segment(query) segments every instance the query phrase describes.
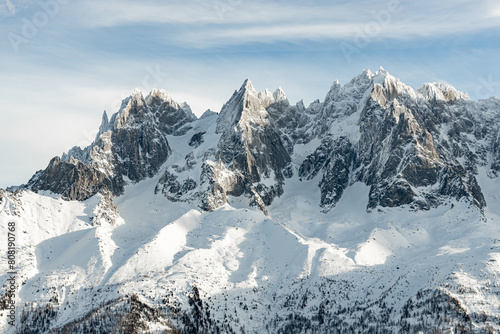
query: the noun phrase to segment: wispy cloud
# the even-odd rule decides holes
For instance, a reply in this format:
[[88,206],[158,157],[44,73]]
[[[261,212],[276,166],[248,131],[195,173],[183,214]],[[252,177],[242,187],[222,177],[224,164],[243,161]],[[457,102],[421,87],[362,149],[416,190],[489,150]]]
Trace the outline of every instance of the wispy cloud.
[[493,10],[491,12],[491,18],[496,19],[499,17],[500,17],[500,4],[496,4],[496,7],[493,7]]
[[31,6],[35,3],[33,0],[0,0],[0,18],[10,17],[14,16],[19,13]]
[[468,33],[494,27],[500,27],[500,22],[497,18],[499,11],[498,5],[491,1],[442,1],[437,3],[433,1],[414,2],[403,0],[341,2],[300,1],[292,2],[252,2],[216,0],[212,1],[171,1],[167,3],[150,2],[120,1],[114,0],[103,3],[92,0],[80,4],[79,13],[88,13],[79,16],[83,25],[96,28],[146,24],[164,26],[164,42],[199,48],[206,48],[229,45],[238,45],[254,42],[297,41],[309,40],[313,41],[333,39],[352,39],[360,35],[369,33],[369,29],[381,29],[376,38],[386,38],[408,40],[413,38],[446,36],[463,33]]
[[0,17],[6,17],[15,15],[17,10],[15,5],[14,4],[11,0],[5,0],[4,2],[0,3]]
[[163,3],[147,1],[143,2],[114,0],[103,2],[92,0],[79,3],[80,11],[88,14],[83,23],[88,26],[97,27],[106,27],[130,24],[146,24],[159,23],[168,24],[175,23],[201,25],[208,24],[215,24],[219,25],[232,24],[244,25],[251,24],[273,23],[316,20],[321,19],[343,19],[354,7],[344,4],[338,4],[334,6],[323,4],[284,3],[276,2],[220,0],[196,1],[171,1]]
[[[152,40],[161,44],[205,49],[222,46],[239,45],[256,42],[267,43],[283,41],[290,42],[310,41],[351,40],[365,36],[380,39],[408,40],[425,37],[436,38],[480,31],[485,29],[500,28],[500,7],[494,0],[480,0],[473,2],[466,0],[445,0],[438,2],[427,0],[417,2],[408,0],[346,1],[285,1],[199,0],[184,1],[176,0],[165,2],[156,1],[110,0],[105,2],[96,0],[79,0],[65,5],[64,24],[74,30],[123,29],[127,27],[145,26],[149,27]],[[16,12],[16,8],[29,6],[38,10],[40,6],[33,0],[3,0],[0,10],[5,15]],[[371,36],[374,30],[377,36]]]

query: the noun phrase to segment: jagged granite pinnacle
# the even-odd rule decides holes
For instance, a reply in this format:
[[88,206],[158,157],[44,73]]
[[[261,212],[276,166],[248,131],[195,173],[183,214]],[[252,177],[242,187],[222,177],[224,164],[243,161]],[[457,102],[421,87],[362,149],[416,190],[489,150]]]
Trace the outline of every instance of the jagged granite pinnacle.
[[[139,182],[160,173],[155,191],[173,201],[196,202],[204,210],[213,210],[227,202],[229,196],[245,196],[264,211],[284,190],[286,179],[294,175],[304,180],[317,180],[321,195],[317,200],[323,211],[329,211],[340,199],[345,189],[356,182],[362,182],[370,187],[366,205],[368,210],[380,207],[408,206],[417,210],[426,210],[440,205],[449,199],[466,200],[481,209],[487,204],[476,179],[477,166],[490,165],[490,177],[499,173],[498,127],[493,126],[500,111],[499,101],[495,99],[473,102],[468,96],[445,84],[425,84],[416,91],[381,68],[376,74],[366,70],[343,86],[335,80],[323,101],[315,100],[307,109],[302,102],[291,106],[283,90],[257,92],[248,78],[225,104],[218,115],[208,110],[198,120],[187,104],[175,102],[165,90],[154,90],[144,98],[139,90],[123,101],[121,108],[109,121],[105,111],[95,142],[85,148],[75,147],[58,159],[52,160],[46,170],[37,173],[27,185],[34,190],[47,190],[64,195],[68,199],[87,199],[104,187],[116,196],[121,194],[127,182]],[[186,146],[184,165],[174,165],[167,163],[172,152],[169,136],[182,138]],[[308,145],[313,141],[319,144],[306,156],[299,157],[296,152],[297,145]]]

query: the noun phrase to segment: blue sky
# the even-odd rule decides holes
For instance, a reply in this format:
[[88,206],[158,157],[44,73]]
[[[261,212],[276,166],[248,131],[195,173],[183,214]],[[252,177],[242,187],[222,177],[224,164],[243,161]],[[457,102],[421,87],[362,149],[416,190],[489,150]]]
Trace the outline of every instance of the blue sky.
[[216,112],[246,78],[250,78],[257,90],[283,88],[292,103],[302,100],[307,104],[316,99],[323,99],[335,79],[343,84],[366,68],[375,71],[381,66],[410,86],[418,88],[425,82],[446,82],[476,99],[500,95],[500,2],[487,0],[467,1],[454,0],[430,1],[325,1],[303,0],[280,1],[206,0],[201,1],[57,0],[0,0],[0,81],[2,105],[0,111],[0,187],[23,183],[37,170],[45,168],[51,158],[76,145],[87,145],[95,135],[104,109],[110,114],[117,111],[120,101],[137,88],[147,92],[152,88],[165,88],[178,102],[187,101],[197,115],[209,108]]

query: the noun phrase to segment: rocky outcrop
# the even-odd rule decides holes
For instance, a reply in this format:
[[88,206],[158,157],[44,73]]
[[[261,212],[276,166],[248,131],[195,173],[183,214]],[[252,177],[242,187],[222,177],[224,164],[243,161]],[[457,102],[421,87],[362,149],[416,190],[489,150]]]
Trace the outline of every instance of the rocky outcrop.
[[314,179],[317,175],[321,173],[322,177],[319,183],[321,191],[321,196],[320,205],[327,210],[335,206],[340,199],[344,191],[350,184],[352,168],[356,160],[356,153],[350,141],[346,137],[342,137],[337,140],[329,138],[325,138],[315,152],[307,157],[300,167],[299,172],[299,176],[307,180]]
[[[281,88],[274,93],[267,91],[257,93],[248,79],[223,107],[219,116],[212,119],[213,113],[208,110],[200,120],[204,124],[210,124],[192,130],[186,138],[190,152],[186,156],[185,161],[179,161],[167,167],[163,173],[155,189],[155,193],[161,193],[172,201],[198,201],[200,208],[211,211],[228,202],[228,196],[248,196],[251,204],[257,206],[266,213],[266,207],[272,203],[273,199],[282,194],[284,181],[293,174],[290,156],[293,150],[293,145],[286,135],[282,133],[276,123],[279,110],[290,106]],[[205,145],[206,138],[218,139]]]
[[496,177],[500,175],[500,131],[498,130],[497,130],[493,141],[491,145],[491,155],[492,159],[491,166],[491,170],[494,176]]
[[[464,198],[480,208],[484,206],[485,202],[475,178],[474,170],[466,170],[446,147],[443,132],[458,116],[453,114],[453,108],[467,103],[467,96],[453,90],[448,86],[431,86],[435,89],[442,88],[443,92],[437,92],[424,98],[410,88],[382,70],[373,78],[374,82],[369,101],[360,115],[360,140],[358,144],[359,168],[357,172],[360,180],[371,186],[369,197],[368,208],[372,209],[378,206],[389,207],[408,205],[416,209],[428,209],[439,205],[448,198],[460,199]],[[461,139],[447,138],[453,142],[458,141],[455,145],[459,145]],[[468,123],[467,119],[460,117],[459,121]]]
[[117,208],[113,200],[113,196],[110,191],[106,188],[102,188],[97,195],[99,199],[97,206],[92,210],[92,215],[90,218],[93,226],[100,226],[103,224],[116,225],[119,220],[121,219]]
[[[370,186],[367,209],[407,205],[414,209],[428,209],[439,205],[451,198],[459,200],[464,199],[479,208],[484,207],[485,201],[476,179],[477,165],[487,165],[487,156],[482,141],[471,140],[471,136],[485,139],[490,131],[477,125],[484,123],[468,110],[476,105],[467,96],[446,85],[428,84],[416,92],[382,69],[374,74],[367,70],[342,88],[336,81],[322,104],[314,103],[302,112],[304,117],[317,119],[312,122],[304,122],[305,126],[296,128],[297,133],[290,132],[288,137],[295,138],[322,138],[321,146],[301,164],[299,175],[306,180],[313,179],[320,170],[323,177],[319,185],[321,192],[320,205],[327,211],[334,206],[347,186],[356,182],[362,182]],[[283,113],[289,117],[297,112],[292,106]],[[280,121],[285,124],[283,116]]]
[[[201,182],[200,186],[201,190],[200,195],[201,200],[200,203],[200,208],[207,211],[212,211],[221,206],[227,203],[228,189],[234,191],[235,186],[242,183],[240,175],[228,171],[220,160],[217,164],[209,160],[203,164],[200,178]],[[243,193],[242,189],[240,195]]]
[[20,198],[22,194],[25,190],[21,189],[16,190],[12,192],[4,189],[0,189],[0,205],[1,211],[5,212],[5,213],[10,216],[20,217],[24,211],[24,209]]
[[122,193],[125,183],[124,178],[137,182],[156,175],[171,153],[171,149],[167,139],[167,135],[175,135],[180,130],[196,119],[187,105],[175,103],[165,91],[159,90],[153,90],[145,99],[139,90],[123,101],[120,109],[109,121],[105,111],[95,142],[83,149],[76,147],[60,158],[54,158],[46,169],[36,174],[27,186],[35,191],[42,190],[49,190],[72,200],[83,200],[95,195],[101,188],[107,188],[114,196]]
[[280,196],[283,192],[282,186],[286,176],[290,176],[290,166],[292,149],[291,144],[287,142],[288,138],[283,135],[266,109],[273,105],[281,103],[288,104],[283,92],[279,88],[273,95],[268,91],[257,93],[248,79],[223,107],[217,122],[216,132],[221,134],[221,138],[218,144],[218,156],[220,160],[227,168],[235,174],[235,182],[224,188],[229,195],[239,196],[245,194],[253,198],[253,202],[268,206],[276,196]]
[[120,178],[112,178],[98,170],[79,161],[71,158],[70,161],[62,161],[59,157],[55,157],[50,162],[48,166],[45,170],[38,173],[28,182],[27,186],[34,191],[50,191],[57,194],[61,194],[65,198],[69,200],[84,200],[90,198],[102,189],[112,189],[116,192],[120,193],[123,189],[123,180]]
[[[324,211],[332,210],[350,185],[360,181],[370,187],[367,204],[367,210],[383,207],[407,206],[415,210],[428,210],[452,199],[466,201],[482,210],[486,203],[476,178],[480,167],[484,167],[492,178],[500,174],[500,143],[497,122],[500,111],[500,100],[494,99],[472,102],[467,94],[459,92],[449,85],[432,83],[415,90],[381,69],[375,73],[366,70],[344,85],[334,81],[323,102],[316,100],[307,107],[301,102],[291,106],[283,90],[257,92],[248,79],[231,97],[218,115],[208,109],[198,121],[187,105],[174,102],[165,91],[155,90],[145,97],[138,91],[123,101],[120,111],[108,119],[105,112],[95,142],[85,148],[73,148],[61,158],[54,159],[45,170],[37,173],[27,185],[34,190],[49,190],[71,199],[87,199],[103,189],[108,189],[112,195],[120,195],[127,181],[135,182],[158,176],[155,192],[175,202],[194,202],[205,210],[213,210],[228,202],[230,196],[247,196],[250,203],[265,212],[274,199],[283,194],[285,182],[295,174],[303,182],[317,182],[320,192],[319,204]],[[177,147],[171,147],[168,137],[176,143]],[[167,163],[173,154],[176,159]]]
[[192,147],[196,148],[204,142],[203,135],[207,132],[202,131],[197,133],[192,136],[189,142],[189,146],[194,146]]

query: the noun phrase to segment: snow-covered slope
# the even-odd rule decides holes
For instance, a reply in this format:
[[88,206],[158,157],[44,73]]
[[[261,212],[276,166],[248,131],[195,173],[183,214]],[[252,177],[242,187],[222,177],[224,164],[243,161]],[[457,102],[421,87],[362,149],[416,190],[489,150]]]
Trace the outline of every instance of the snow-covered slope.
[[[153,91],[145,98],[136,91],[110,119],[105,115],[95,142],[85,149],[75,148],[60,158],[53,159],[46,170],[37,172],[25,188],[13,192],[0,190],[0,235],[7,235],[8,221],[17,226],[17,328],[8,325],[6,316],[0,317],[2,332],[146,332],[179,331],[189,333],[280,333],[429,332],[444,330],[486,332],[500,330],[500,247],[500,164],[498,126],[500,101],[493,99],[475,102],[448,85],[426,84],[416,92],[382,69],[374,74],[367,70],[343,86],[335,82],[323,102],[290,105],[283,91],[257,93],[248,80],[234,93],[219,115],[209,112],[196,120],[187,105],[174,102],[165,91]],[[5,243],[1,243],[0,283],[9,278]],[[0,297],[0,313],[5,313],[6,285]]]

